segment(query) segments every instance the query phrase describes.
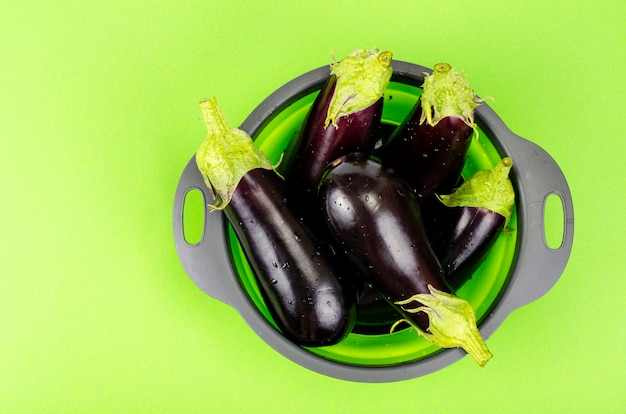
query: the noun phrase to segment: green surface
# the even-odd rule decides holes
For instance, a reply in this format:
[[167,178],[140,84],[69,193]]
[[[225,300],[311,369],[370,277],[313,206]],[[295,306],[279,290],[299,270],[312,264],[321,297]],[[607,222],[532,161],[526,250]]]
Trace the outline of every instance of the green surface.
[[[370,2],[69,2],[22,1],[3,6],[0,15],[0,161],[2,213],[0,224],[0,413],[218,412],[377,413],[381,412],[552,413],[625,412],[624,315],[624,227],[620,216],[624,202],[624,95],[626,8],[623,2]],[[571,186],[575,211],[575,248],[562,278],[546,296],[514,312],[487,342],[495,356],[483,370],[468,358],[430,375],[397,383],[365,384],[335,380],[301,368],[267,346],[231,307],[203,294],[185,274],[174,249],[172,230],[173,195],[182,170],[205,136],[197,101],[216,95],[229,122],[237,126],[264,97],[297,75],[330,62],[331,50],[340,58],[358,46],[392,49],[395,58],[430,67],[443,60],[464,71],[479,95],[495,97],[489,103],[514,132],[540,145],[557,160]]]

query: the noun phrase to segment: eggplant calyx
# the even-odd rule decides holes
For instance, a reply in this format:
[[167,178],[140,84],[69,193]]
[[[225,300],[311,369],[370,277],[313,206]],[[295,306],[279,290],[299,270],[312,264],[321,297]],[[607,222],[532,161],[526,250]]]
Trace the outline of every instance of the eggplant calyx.
[[479,102],[483,102],[477,96],[467,81],[463,72],[455,72],[448,63],[438,63],[434,68],[433,73],[425,76],[424,81],[422,94],[420,98],[422,109],[420,124],[426,122],[433,127],[442,119],[449,116],[462,118],[466,124],[476,130],[476,126],[474,120],[474,110]]
[[507,225],[511,217],[515,201],[515,193],[511,182],[509,178],[509,173],[514,161],[509,157],[505,157],[491,170],[482,170],[475,173],[450,195],[438,195],[439,200],[448,207],[477,207],[484,208],[497,213],[505,217],[505,226]]
[[[481,336],[476,324],[475,314],[469,302],[455,295],[438,290],[428,284],[429,293],[423,293],[417,294],[405,300],[396,302],[405,312],[412,313],[422,312],[426,313],[429,319],[429,332],[419,331],[425,338],[436,345],[446,348],[461,347],[482,367],[491,359],[492,354]],[[402,306],[416,301],[422,305],[416,308],[406,308]]]
[[230,201],[235,190],[242,177],[248,172],[256,168],[263,168],[273,171],[274,167],[264,154],[255,146],[252,139],[245,131],[231,127],[225,119],[215,97],[211,97],[200,102],[201,111],[207,130],[207,135],[204,141],[195,154],[196,163],[205,183],[216,200],[215,204],[208,206],[213,210],[220,210],[226,207]]
[[342,117],[362,110],[373,104],[382,97],[392,75],[392,52],[375,49],[356,49],[338,63],[334,58],[330,66],[332,75],[336,75],[337,81],[325,122],[325,126],[331,124],[337,128],[337,120]]

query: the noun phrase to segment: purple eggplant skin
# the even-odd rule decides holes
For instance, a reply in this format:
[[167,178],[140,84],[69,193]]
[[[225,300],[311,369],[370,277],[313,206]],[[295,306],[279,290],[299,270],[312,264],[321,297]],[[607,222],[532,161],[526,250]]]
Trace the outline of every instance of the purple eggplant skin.
[[[317,187],[324,172],[330,163],[341,156],[354,152],[371,153],[375,146],[379,131],[382,127],[381,121],[384,100],[382,96],[369,105],[357,111],[338,117],[333,124],[326,121],[337,86],[337,75],[331,73],[318,94],[301,125],[292,138],[285,152],[282,163],[278,168],[289,184],[300,193],[297,210],[310,221],[320,218],[319,206],[316,202]],[[332,257],[344,276],[342,282],[346,290],[353,291],[356,299],[357,292],[364,289],[362,277],[350,262],[345,259],[340,253]],[[362,302],[357,306],[357,320],[355,327],[358,332],[361,325],[369,320],[377,320],[378,309],[385,310],[385,305],[372,307]],[[329,239],[323,222],[318,222],[315,226],[320,237],[324,240]]]
[[[313,197],[322,175],[330,163],[341,156],[354,152],[372,153],[381,119],[384,99],[382,97],[362,110],[339,117],[336,121],[336,125],[325,124],[331,100],[337,83],[336,75],[331,75],[316,98],[302,126],[296,133],[287,150],[287,157],[293,158],[287,171],[280,170],[294,186],[302,189]],[[292,150],[294,154],[289,155]]]
[[313,347],[329,345],[339,342],[350,332],[355,320],[355,304],[350,294],[344,290],[339,273],[312,231],[291,208],[289,189],[283,180],[275,171],[257,168],[246,173],[238,184],[229,203],[223,211],[233,227],[259,282],[265,298],[269,303],[269,308],[283,334],[296,344]]
[[436,194],[449,194],[456,186],[460,180],[463,167],[467,158],[474,130],[459,116],[448,116],[441,119],[433,126],[425,122],[421,124],[422,108],[418,101],[410,113],[383,145],[374,153],[384,164],[393,168],[396,174],[408,183],[414,192],[423,209],[429,209],[438,202]]
[[457,207],[448,207],[441,205],[425,224],[426,231],[432,248],[440,263],[447,281],[453,289],[457,289],[470,278],[486,257],[498,236],[505,227],[506,218],[500,214],[485,208],[469,206]]
[[[391,303],[405,300],[418,293],[429,293],[428,285],[447,293],[453,292],[445,280],[443,271],[428,241],[423,223],[419,204],[405,183],[397,178],[392,170],[361,154],[350,154],[335,161],[322,180],[319,191],[319,195],[328,226],[336,238],[337,248],[345,253],[380,294]],[[422,330],[428,330],[428,316],[420,312],[405,316],[412,319]]]

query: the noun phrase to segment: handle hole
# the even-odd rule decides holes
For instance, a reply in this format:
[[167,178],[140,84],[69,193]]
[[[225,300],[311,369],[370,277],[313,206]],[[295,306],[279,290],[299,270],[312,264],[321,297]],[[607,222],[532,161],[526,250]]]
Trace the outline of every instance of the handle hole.
[[205,216],[205,206],[206,202],[203,194],[198,188],[192,188],[185,193],[183,204],[182,215],[183,231],[183,235],[185,242],[191,245],[196,245],[201,242],[203,235]]
[[563,244],[565,235],[565,214],[563,201],[560,195],[556,193],[551,193],[546,196],[544,203],[543,218],[544,236],[544,240],[547,247],[553,250],[559,250]]

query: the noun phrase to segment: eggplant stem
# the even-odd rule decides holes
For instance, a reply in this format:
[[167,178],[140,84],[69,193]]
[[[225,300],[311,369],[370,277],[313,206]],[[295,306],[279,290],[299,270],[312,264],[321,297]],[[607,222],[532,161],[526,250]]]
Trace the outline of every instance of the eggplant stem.
[[[404,311],[408,313],[424,312],[429,319],[428,333],[416,327],[425,338],[436,345],[446,348],[458,347],[463,348],[482,368],[491,359],[492,355],[480,333],[477,327],[474,312],[470,304],[466,300],[455,295],[438,290],[428,284],[429,293],[416,294],[405,300],[394,302]],[[422,305],[415,308],[406,308],[402,305],[416,302]]]
[[274,167],[264,154],[254,144],[253,140],[245,131],[231,127],[226,120],[215,97],[211,97],[200,102],[201,111],[208,134],[196,153],[196,163],[206,185],[216,200],[215,204],[209,204],[211,211],[223,209],[228,205],[233,194],[242,177],[254,168],[261,168],[275,171]]
[[422,333],[422,330],[420,328],[413,325],[410,320],[403,318],[402,318],[392,324],[392,325],[389,332],[390,334],[394,332],[396,328],[396,327],[402,323],[406,323],[417,329],[420,334]]
[[329,105],[325,126],[331,124],[336,128],[338,119],[369,107],[382,97],[392,74],[392,52],[375,49],[356,49],[338,63],[335,59],[334,54],[331,55],[333,61],[330,66],[331,74],[336,76],[337,83]]
[[473,128],[476,134],[479,132],[474,121],[474,111],[476,107],[483,99],[479,99],[467,81],[463,72],[455,72],[448,63],[439,63],[434,66],[433,74],[426,74],[423,86],[423,92],[420,98],[420,102],[422,107],[422,114],[420,120],[420,124],[426,123],[432,126],[436,125],[441,119],[449,116],[462,118],[467,125]]
[[484,208],[499,214],[505,217],[505,227],[507,226],[511,218],[515,202],[515,191],[509,178],[509,174],[513,164],[513,160],[509,157],[504,157],[492,170],[482,170],[478,171],[465,181],[452,193],[447,195],[437,195],[438,199],[447,207],[477,207]]

